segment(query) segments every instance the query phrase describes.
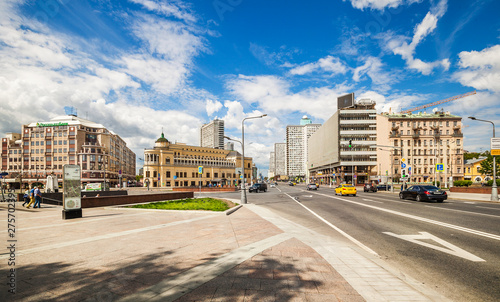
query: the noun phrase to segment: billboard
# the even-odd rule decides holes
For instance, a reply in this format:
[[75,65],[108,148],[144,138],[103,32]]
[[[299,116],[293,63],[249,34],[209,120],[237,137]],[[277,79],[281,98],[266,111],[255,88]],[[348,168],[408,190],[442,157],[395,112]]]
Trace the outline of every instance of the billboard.
[[341,109],[350,107],[354,106],[354,93],[353,93],[338,97],[338,109]]
[[63,206],[64,210],[77,210],[81,209],[81,190],[80,188],[81,182],[80,165],[69,165],[67,164],[63,166]]

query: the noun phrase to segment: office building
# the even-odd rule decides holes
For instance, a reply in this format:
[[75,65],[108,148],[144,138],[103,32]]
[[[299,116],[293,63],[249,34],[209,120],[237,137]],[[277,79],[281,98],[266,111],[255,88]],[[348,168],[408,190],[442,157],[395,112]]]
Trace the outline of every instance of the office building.
[[216,119],[211,122],[202,126],[200,132],[200,146],[202,147],[220,149],[224,149],[224,121],[222,120]]
[[327,184],[351,183],[362,184],[377,179],[377,153],[376,149],[377,139],[377,127],[375,101],[364,99],[355,102],[354,93],[338,97],[337,102],[337,112],[325,122],[323,126],[312,135],[309,141],[308,168],[312,180]]
[[9,133],[2,141],[2,170],[9,173],[5,181],[14,187],[19,188],[19,182],[23,182],[23,187],[33,183],[45,183],[47,176],[52,174],[57,176],[60,181],[62,180],[63,166],[67,164],[77,165],[81,166],[81,178],[82,184],[91,183],[101,183],[105,181],[111,186],[118,185],[120,180],[125,181],[135,181],[136,161],[136,155],[127,146],[122,138],[110,130],[106,129],[103,125],[80,118],[75,115],[55,117],[48,122],[34,122],[27,125],[23,125],[21,133]]
[[[240,184],[241,166],[241,155],[239,152],[221,149],[193,146],[180,143],[173,144],[167,140],[162,132],[160,139],[156,140],[154,148],[144,150],[144,184],[153,187],[191,187],[220,185],[225,186],[233,186]],[[252,158],[245,157],[245,165],[244,172],[247,183],[252,182],[254,173]],[[199,172],[199,167],[203,167],[200,175]]]

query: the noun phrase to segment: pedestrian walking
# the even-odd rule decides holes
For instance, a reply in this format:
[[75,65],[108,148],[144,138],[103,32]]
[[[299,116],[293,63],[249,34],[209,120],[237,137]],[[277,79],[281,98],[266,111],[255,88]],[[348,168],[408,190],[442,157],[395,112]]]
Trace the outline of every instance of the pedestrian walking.
[[30,198],[29,193],[30,195],[29,189],[26,189],[23,197],[24,201],[24,203],[22,205],[23,207],[30,202]]
[[34,208],[40,208],[41,206],[41,197],[42,197],[40,189],[37,187],[35,187],[34,193],[35,199]]
[[31,205],[35,203],[35,197],[34,193],[36,186],[33,186],[31,190],[30,191],[29,195],[30,201],[26,207],[29,209]]

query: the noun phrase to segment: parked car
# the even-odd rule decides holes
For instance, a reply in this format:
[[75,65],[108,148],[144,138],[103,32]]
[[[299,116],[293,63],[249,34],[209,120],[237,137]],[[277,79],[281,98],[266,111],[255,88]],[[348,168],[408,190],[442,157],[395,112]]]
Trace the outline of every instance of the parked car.
[[270,183],[270,186],[271,188],[276,187],[275,183]]
[[289,186],[294,186],[296,184],[293,182],[289,182]]
[[425,201],[434,200],[438,202],[442,202],[447,199],[447,193],[437,187],[429,185],[414,185],[405,190],[401,191],[399,195],[401,199],[412,198],[418,201]]
[[365,184],[363,190],[364,188],[364,192],[377,192],[377,187],[372,184],[367,183],[369,184]]
[[381,185],[377,185],[377,190],[386,191],[390,191],[391,189],[391,185],[388,185],[385,184]]
[[249,192],[257,192],[255,193],[262,192],[266,192],[267,190],[267,185],[264,183],[256,183],[249,188]]
[[317,190],[318,188],[319,187],[315,184],[313,183],[309,183],[311,184],[308,184],[306,188],[308,189],[306,190]]
[[357,188],[350,184],[342,184],[335,189],[335,194],[344,196],[345,195],[351,195],[356,196],[357,190],[355,189]]

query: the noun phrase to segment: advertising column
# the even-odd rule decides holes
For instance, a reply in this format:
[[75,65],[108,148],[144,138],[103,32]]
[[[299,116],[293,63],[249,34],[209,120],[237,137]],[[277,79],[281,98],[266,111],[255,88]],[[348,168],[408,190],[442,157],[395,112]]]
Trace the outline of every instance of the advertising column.
[[65,219],[82,218],[81,199],[81,180],[80,165],[63,165],[63,207],[62,218]]

